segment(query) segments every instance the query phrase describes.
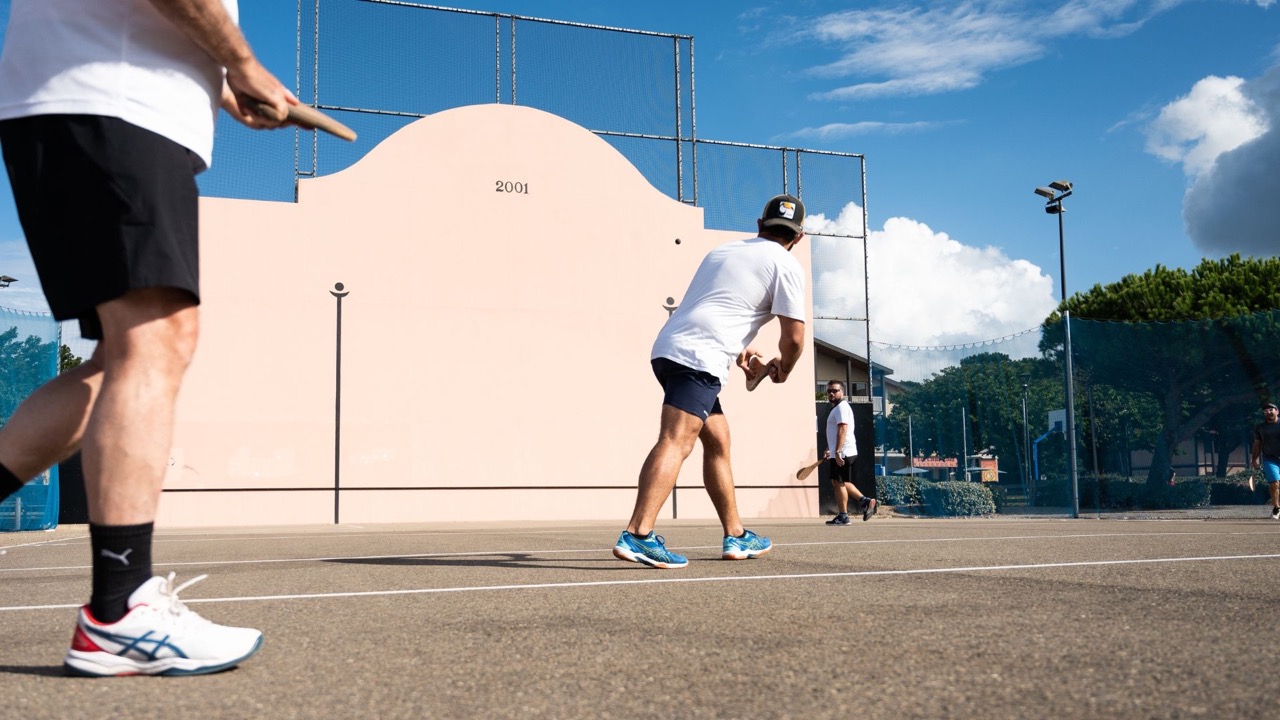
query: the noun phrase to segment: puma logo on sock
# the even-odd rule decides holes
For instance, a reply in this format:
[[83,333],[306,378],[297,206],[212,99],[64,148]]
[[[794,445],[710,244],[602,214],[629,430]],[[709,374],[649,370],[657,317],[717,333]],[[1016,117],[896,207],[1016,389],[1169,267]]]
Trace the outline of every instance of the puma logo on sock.
[[127,549],[122,553],[118,554],[104,548],[100,550],[100,554],[105,557],[112,558],[119,560],[124,565],[128,567],[129,563],[127,556],[132,552],[132,548]]

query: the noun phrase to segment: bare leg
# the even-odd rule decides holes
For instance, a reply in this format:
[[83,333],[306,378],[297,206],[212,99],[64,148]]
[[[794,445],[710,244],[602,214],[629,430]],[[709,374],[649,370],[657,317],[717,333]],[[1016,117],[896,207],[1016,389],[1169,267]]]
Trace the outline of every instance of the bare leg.
[[1280,507],[1280,482],[1270,482],[1268,484],[1272,508]]
[[835,481],[833,485],[835,495],[837,510],[838,514],[843,514],[847,513],[848,501],[848,492],[843,482]]
[[197,310],[188,294],[164,287],[132,291],[98,307],[105,335],[98,351],[103,367],[101,388],[84,431],[82,453],[90,520],[97,525],[135,525],[154,521],[172,438],[174,407],[180,384],[194,351],[197,335]]
[[726,536],[741,536],[744,531],[736,504],[736,496],[731,467],[730,450],[730,435],[727,420],[723,414],[713,414],[707,420],[699,436],[703,445],[703,469],[704,485],[721,522]]
[[865,496],[859,491],[853,483],[843,483],[846,487],[847,495],[860,504],[863,501]]
[[0,462],[22,481],[29,481],[46,469],[74,454],[79,448],[89,416],[102,383],[102,370],[100,351],[96,350],[89,360],[44,384],[23,402],[0,431]]
[[683,463],[691,452],[703,425],[702,421],[695,416],[665,404],[662,409],[659,439],[646,458],[640,473],[636,503],[627,530],[635,535],[644,536],[651,532],[660,510],[674,487]]

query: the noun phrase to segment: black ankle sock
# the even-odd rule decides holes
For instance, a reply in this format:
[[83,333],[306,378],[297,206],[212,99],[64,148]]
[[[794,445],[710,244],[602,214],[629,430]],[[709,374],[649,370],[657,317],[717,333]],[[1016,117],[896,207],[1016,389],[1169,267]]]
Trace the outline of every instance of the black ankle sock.
[[9,469],[0,463],[0,503],[17,492],[23,487],[25,483],[14,475]]
[[90,525],[92,556],[92,593],[89,605],[90,612],[97,621],[104,623],[115,622],[126,614],[128,597],[152,576],[151,553],[153,522],[138,525],[116,526]]

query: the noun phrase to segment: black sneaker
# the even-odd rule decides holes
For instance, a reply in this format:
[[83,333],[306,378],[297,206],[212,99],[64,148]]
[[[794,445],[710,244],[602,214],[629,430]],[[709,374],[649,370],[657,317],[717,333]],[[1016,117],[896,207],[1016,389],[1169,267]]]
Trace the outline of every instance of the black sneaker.
[[872,498],[864,498],[862,503],[863,515],[863,521],[867,521],[877,512],[878,502]]
[[1271,516],[1272,519],[1280,520],[1280,507],[1276,507],[1272,509]]
[[847,513],[838,513],[834,518],[826,522],[827,525],[848,525],[852,523]]

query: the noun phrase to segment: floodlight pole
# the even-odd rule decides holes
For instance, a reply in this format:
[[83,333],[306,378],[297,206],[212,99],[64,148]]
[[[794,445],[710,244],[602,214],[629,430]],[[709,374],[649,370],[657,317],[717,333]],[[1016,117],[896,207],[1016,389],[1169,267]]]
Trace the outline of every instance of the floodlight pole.
[[[1068,452],[1067,463],[1071,487],[1072,509],[1072,518],[1079,518],[1079,492],[1076,459],[1076,445],[1072,346],[1070,328],[1070,311],[1063,309],[1065,357],[1064,369],[1065,379],[1065,387],[1066,427]],[[1041,187],[1035,190],[1036,194],[1046,198],[1046,213],[1058,215],[1061,293],[1064,306],[1067,299],[1065,267],[1065,240],[1063,215],[1065,211],[1063,200],[1072,194],[1072,183],[1065,181],[1053,181],[1047,188]]]

